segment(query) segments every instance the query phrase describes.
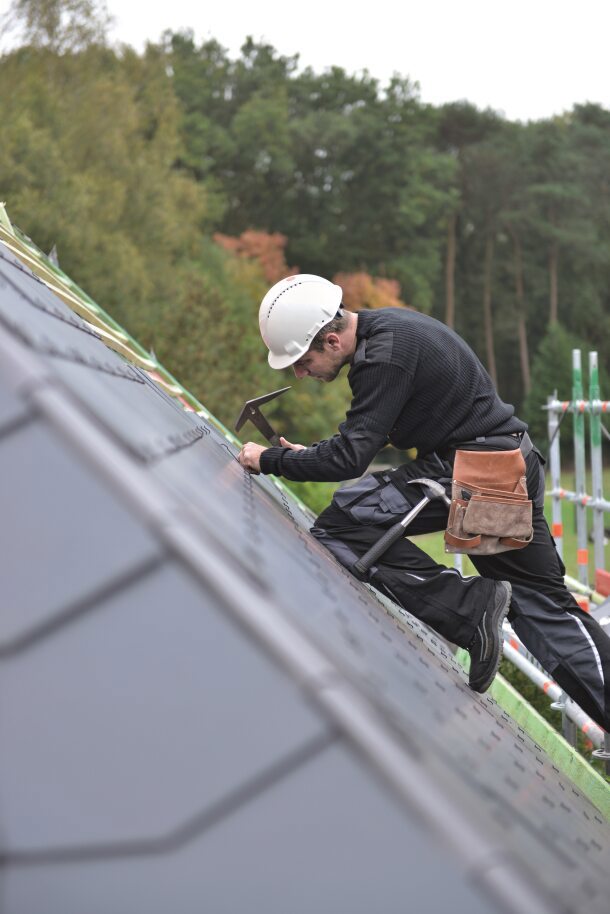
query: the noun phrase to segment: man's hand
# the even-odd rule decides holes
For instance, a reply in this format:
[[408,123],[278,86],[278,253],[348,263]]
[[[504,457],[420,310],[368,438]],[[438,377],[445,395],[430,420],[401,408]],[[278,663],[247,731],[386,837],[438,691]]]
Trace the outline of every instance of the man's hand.
[[[260,474],[260,455],[266,448],[252,442],[248,442],[242,446],[238,456],[238,461],[245,469],[254,474]],[[296,451],[305,449],[304,445],[291,443],[284,438],[280,436],[280,443],[282,447],[286,447]]]
[[248,442],[242,446],[237,459],[243,468],[254,474],[260,474],[260,455],[266,448],[252,442]]

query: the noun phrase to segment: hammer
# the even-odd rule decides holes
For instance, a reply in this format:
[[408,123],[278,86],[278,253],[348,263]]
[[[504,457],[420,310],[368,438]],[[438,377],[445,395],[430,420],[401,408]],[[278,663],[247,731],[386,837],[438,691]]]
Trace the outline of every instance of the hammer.
[[418,484],[423,486],[425,495],[401,520],[388,529],[385,533],[353,566],[355,570],[361,574],[365,574],[379,557],[395,542],[404,535],[405,530],[412,521],[429,502],[436,498],[441,498],[448,507],[451,503],[442,485],[436,481],[426,478],[419,478],[413,480],[409,480],[407,484]]
[[247,401],[244,406],[235,424],[235,430],[239,431],[246,421],[250,420],[269,442],[274,446],[279,446],[280,442],[279,437],[276,433],[271,425],[263,415],[260,410],[261,405],[268,402],[291,388],[289,386]]

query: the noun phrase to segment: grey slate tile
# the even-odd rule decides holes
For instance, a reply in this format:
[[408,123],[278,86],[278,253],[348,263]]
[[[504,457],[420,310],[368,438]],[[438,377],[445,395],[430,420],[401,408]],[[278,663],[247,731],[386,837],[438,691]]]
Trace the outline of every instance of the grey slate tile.
[[164,394],[145,373],[129,364],[119,355],[108,348],[65,304],[25,270],[13,267],[1,252],[7,250],[0,243],[0,319],[46,360],[68,387],[120,441],[142,460],[148,460],[187,445],[208,432],[205,425],[196,414],[185,412],[177,401]]
[[330,748],[253,798],[215,826],[165,857],[142,857],[29,867],[9,873],[3,882],[7,909],[35,914],[124,914],[163,914],[177,910],[181,914],[261,912],[268,914],[370,914],[375,910],[388,914],[439,914],[442,910],[463,914],[490,914],[501,910],[498,904],[479,895],[445,849],[437,846],[415,820],[408,821],[391,796],[344,745]]
[[[328,902],[355,911],[413,901],[416,910],[473,910],[486,902],[471,892],[437,835],[428,849],[404,802],[379,791],[374,764],[361,769],[355,742],[313,755],[282,780],[278,767],[326,738],[333,723],[305,701],[291,677],[270,664],[264,645],[235,626],[202,579],[197,582],[164,555],[155,532],[144,530],[136,508],[128,508],[85,460],[72,452],[42,418],[0,435],[0,497],[2,600],[0,613],[0,852],[67,851],[72,863],[18,864],[6,857],[0,887],[8,914],[96,912],[151,911],[200,911],[203,897],[213,910],[242,910],[245,897],[258,910],[323,910]],[[593,807],[541,751],[490,699],[471,694],[446,647],[409,616],[396,623],[368,590],[349,576],[307,532],[310,520],[269,480],[244,475],[218,433],[168,399],[145,375],[108,350],[52,294],[5,257],[0,257],[0,320],[44,362],[120,447],[138,457],[133,466],[198,518],[207,543],[213,539],[231,563],[226,566],[283,612],[355,687],[402,742],[406,761],[415,761],[437,783],[440,797],[494,849],[499,867],[511,859],[553,898],[556,910],[592,914],[607,913],[609,828]],[[20,416],[10,378],[0,377],[0,415]],[[266,771],[269,784],[250,801],[248,791]],[[156,853],[131,856],[144,840]],[[86,857],[105,850],[111,855],[90,864]],[[225,816],[207,815],[225,801]],[[172,846],[172,836],[191,836]]]
[[0,384],[0,436],[9,429],[16,423],[22,421],[28,414],[28,409],[26,403],[12,392],[8,387]]
[[118,500],[44,422],[40,421],[22,427],[0,440],[0,504],[2,555],[3,566],[0,620],[0,651],[6,651],[12,643],[27,636],[40,626],[49,624],[61,613],[112,581],[160,555],[159,544]]
[[12,658],[0,663],[0,801],[3,851],[162,839],[285,757],[328,732],[328,723],[305,700],[297,686],[222,612],[217,600],[176,563],[165,564]]
[[191,444],[209,433],[207,426],[196,414],[188,412],[161,396],[152,381],[133,368],[133,379],[91,370],[90,366],[57,358],[52,366],[65,384],[117,441],[144,462],[155,459]]

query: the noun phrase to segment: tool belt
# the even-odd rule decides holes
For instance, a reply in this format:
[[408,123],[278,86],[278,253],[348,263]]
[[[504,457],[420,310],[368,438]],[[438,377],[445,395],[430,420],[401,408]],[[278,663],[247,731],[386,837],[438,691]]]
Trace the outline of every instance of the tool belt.
[[488,451],[476,450],[462,450],[458,448],[455,452],[452,483],[451,504],[445,536],[445,551],[449,553],[463,553],[475,555],[488,555],[526,547],[533,537],[532,518],[532,503],[527,494],[525,460],[521,449]]

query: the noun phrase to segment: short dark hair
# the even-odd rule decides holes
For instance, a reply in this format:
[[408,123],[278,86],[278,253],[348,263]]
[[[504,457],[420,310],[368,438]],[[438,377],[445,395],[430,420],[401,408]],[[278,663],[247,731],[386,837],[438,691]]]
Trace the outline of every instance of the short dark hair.
[[334,318],[320,329],[314,337],[309,347],[310,350],[319,351],[323,351],[325,339],[329,333],[340,333],[346,328],[348,321],[342,309],[339,309]]

